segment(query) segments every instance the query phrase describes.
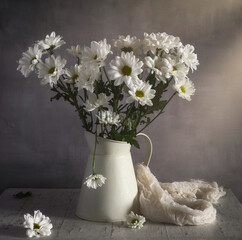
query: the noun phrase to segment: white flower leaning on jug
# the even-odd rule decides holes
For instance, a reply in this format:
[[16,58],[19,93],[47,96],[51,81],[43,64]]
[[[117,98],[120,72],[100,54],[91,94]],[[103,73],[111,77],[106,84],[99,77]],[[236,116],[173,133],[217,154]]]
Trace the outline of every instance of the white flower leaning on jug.
[[[50,101],[62,99],[74,106],[80,118],[83,127],[86,131],[95,135],[95,141],[93,155],[92,171],[84,183],[90,188],[95,189],[102,186],[109,179],[95,171],[95,156],[98,137],[124,142],[139,147],[136,136],[162,114],[165,107],[177,93],[179,97],[190,101],[195,91],[194,85],[188,77],[188,73],[197,69],[198,61],[192,45],[183,45],[179,38],[163,33],[144,33],[144,40],[128,36],[120,36],[113,41],[113,47],[116,51],[116,56],[109,62],[109,68],[107,72],[105,62],[108,56],[113,53],[106,39],[98,42],[92,41],[90,47],[77,45],[66,50],[77,60],[75,65],[66,67],[67,60],[54,53],[65,43],[61,37],[53,32],[43,40],[38,41],[25,52],[19,62],[18,70],[27,78],[31,72],[37,73],[42,85],[49,84],[55,94]],[[165,100],[164,94],[171,83],[174,90]]]

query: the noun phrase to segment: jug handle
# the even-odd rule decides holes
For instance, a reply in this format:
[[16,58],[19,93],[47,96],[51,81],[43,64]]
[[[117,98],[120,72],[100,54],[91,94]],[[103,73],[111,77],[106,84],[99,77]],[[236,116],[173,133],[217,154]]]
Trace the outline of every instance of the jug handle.
[[146,134],[142,133],[138,133],[137,136],[143,136],[145,138],[147,147],[146,155],[144,163],[144,165],[148,166],[149,165],[152,154],[153,148],[152,142],[151,140]]

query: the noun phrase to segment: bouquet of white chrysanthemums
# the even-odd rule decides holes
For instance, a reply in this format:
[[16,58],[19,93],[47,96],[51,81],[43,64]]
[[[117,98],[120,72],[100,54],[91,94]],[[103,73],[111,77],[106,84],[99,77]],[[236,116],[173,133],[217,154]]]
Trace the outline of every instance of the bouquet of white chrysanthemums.
[[[139,148],[139,145],[135,137],[158,117],[176,93],[182,98],[190,101],[195,91],[194,85],[188,77],[189,70],[196,70],[199,63],[193,46],[188,44],[184,46],[181,42],[179,38],[163,33],[153,33],[149,34],[145,33],[143,40],[128,36],[121,36],[117,39],[113,40],[113,46],[116,55],[108,64],[104,63],[108,56],[112,54],[111,45],[107,43],[106,39],[98,42],[93,41],[90,46],[81,47],[80,45],[74,46],[67,50],[76,60],[76,65],[66,67],[67,60],[63,58],[59,55],[55,57],[55,51],[65,43],[60,36],[56,36],[54,31],[43,40],[38,41],[24,53],[19,62],[18,71],[19,69],[26,78],[34,70],[41,80],[41,85],[49,84],[52,90],[55,94],[51,99],[63,99],[75,107],[85,130],[98,136],[120,141],[125,141]],[[166,92],[171,83],[174,90],[168,98],[164,99],[163,93]]]

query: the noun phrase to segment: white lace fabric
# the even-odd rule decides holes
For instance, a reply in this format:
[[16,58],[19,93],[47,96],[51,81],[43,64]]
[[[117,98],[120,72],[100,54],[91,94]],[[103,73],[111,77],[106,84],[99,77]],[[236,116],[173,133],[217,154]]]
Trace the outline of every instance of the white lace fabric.
[[213,205],[218,199],[226,194],[222,187],[219,187],[217,183],[215,182],[210,183],[199,180],[193,180],[186,182],[160,183],[151,172],[150,169],[142,164],[137,164],[135,168],[136,175],[139,192],[140,211],[146,218],[154,222],[167,223],[179,225],[202,225],[212,223],[216,218],[216,210]]

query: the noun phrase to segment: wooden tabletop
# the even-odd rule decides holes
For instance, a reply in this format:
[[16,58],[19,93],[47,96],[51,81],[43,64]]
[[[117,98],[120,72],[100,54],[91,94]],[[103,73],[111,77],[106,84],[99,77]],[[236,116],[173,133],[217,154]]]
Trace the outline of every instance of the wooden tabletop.
[[[104,240],[108,239],[121,240],[128,240],[177,239],[200,239],[234,239],[242,239],[242,206],[233,194],[231,190],[226,190],[226,196],[220,199],[218,204],[215,205],[217,212],[217,220],[212,224],[201,226],[185,226],[181,227],[173,225],[147,222],[142,229],[138,230],[128,228],[124,222],[118,223],[101,223],[82,220],[75,216],[75,211],[79,190],[77,189],[6,189],[0,197],[0,240],[4,240],[27,239],[26,231],[23,227],[23,215],[27,213],[33,214],[34,210],[40,210],[44,215],[49,216],[52,222],[53,228],[51,236],[40,239],[54,239],[67,240],[71,239]],[[12,196],[21,191],[23,192],[32,191],[32,196],[20,199]]]

